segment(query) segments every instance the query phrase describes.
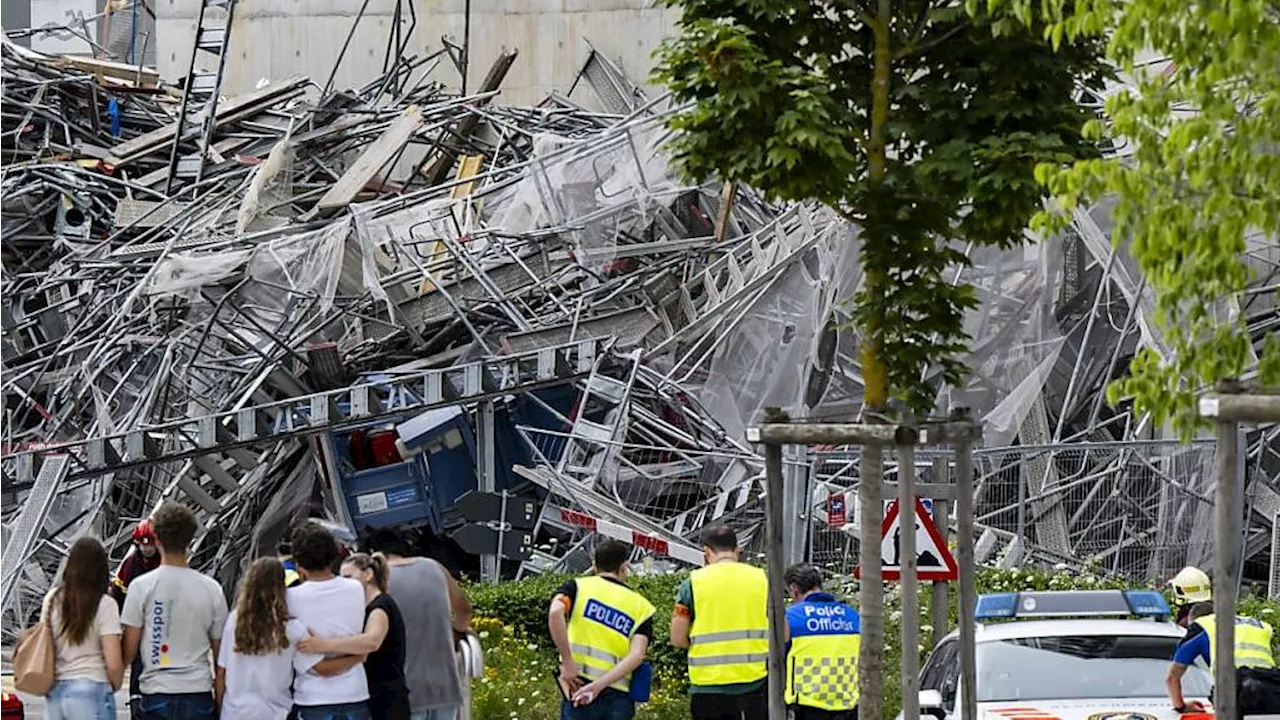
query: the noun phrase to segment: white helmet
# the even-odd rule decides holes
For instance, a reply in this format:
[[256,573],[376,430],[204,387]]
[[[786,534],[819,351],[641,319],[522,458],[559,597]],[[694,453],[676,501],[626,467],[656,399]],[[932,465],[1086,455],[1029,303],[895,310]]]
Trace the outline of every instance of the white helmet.
[[1168,583],[1171,587],[1176,604],[1186,604],[1210,601],[1212,585],[1209,576],[1200,569],[1188,566],[1179,571]]

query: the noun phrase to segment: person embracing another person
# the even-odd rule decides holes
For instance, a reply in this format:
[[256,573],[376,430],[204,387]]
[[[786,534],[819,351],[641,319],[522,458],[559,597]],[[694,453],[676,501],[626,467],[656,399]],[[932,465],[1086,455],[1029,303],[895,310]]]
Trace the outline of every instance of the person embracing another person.
[[459,720],[464,710],[464,696],[459,670],[458,643],[464,640],[470,629],[473,606],[450,572],[438,561],[413,555],[413,544],[400,531],[380,527],[366,542],[370,549],[385,554],[389,568],[388,594],[395,602],[403,616],[405,629],[405,674],[408,691],[411,720]]
[[[286,590],[288,610],[309,633],[319,638],[334,639],[360,635],[364,630],[366,598],[364,589],[358,581],[336,575],[341,553],[337,540],[326,528],[315,522],[308,521],[297,527],[291,535],[293,558],[303,582]],[[370,720],[369,693],[362,655],[329,655],[309,668],[297,668],[293,693],[294,710],[297,720]]]
[[405,675],[405,624],[397,604],[386,592],[388,579],[388,565],[385,557],[379,553],[372,554],[358,553],[347,558],[341,565],[341,576],[360,582],[365,594],[364,629],[360,634],[342,638],[324,638],[308,635],[301,640],[298,647],[305,652],[362,656],[368,685],[370,714],[378,720],[410,720],[410,707]]
[[284,566],[274,558],[260,558],[251,565],[241,583],[235,608],[227,619],[217,660],[214,691],[221,709],[220,720],[285,720],[293,708],[292,688],[295,671],[300,674],[308,672],[323,660],[322,656],[303,653],[297,648],[298,641],[307,635],[306,627],[291,615],[287,604]]

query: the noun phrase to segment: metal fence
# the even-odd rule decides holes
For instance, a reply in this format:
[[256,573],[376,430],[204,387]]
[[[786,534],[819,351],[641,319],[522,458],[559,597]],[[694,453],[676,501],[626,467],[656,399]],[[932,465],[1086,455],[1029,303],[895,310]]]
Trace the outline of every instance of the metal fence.
[[[1213,495],[1216,452],[1214,442],[1137,441],[992,448],[975,451],[975,508],[978,533],[976,556],[978,563],[1008,567],[1035,565],[1094,570],[1144,583],[1166,579],[1188,564],[1211,569],[1213,558]],[[594,507],[641,517],[693,546],[702,526],[724,521],[740,531],[751,554],[762,551],[753,531],[762,519],[761,494],[752,455],[672,449],[617,442],[616,464],[591,489],[579,487],[550,488],[554,502],[576,510],[586,509],[582,492],[598,495]],[[786,526],[788,545],[797,549],[786,561],[809,560],[835,576],[849,575],[857,563],[859,453],[856,449],[794,450],[783,456],[786,486],[797,490],[784,499],[784,513],[799,520]],[[1250,523],[1242,523],[1246,556],[1264,567],[1264,591],[1280,595],[1280,532],[1266,502],[1252,500],[1259,491],[1274,492],[1255,475],[1244,504]],[[952,483],[952,456],[948,450],[921,450],[916,453],[916,478],[921,483]],[[566,438],[565,434],[525,428],[537,464],[554,467]],[[840,519],[827,516],[827,504],[832,495],[843,495],[845,511]],[[900,469],[891,453],[886,459],[885,482],[896,482]],[[728,478],[734,467],[742,469],[737,485]]]
[[[1212,563],[1212,498],[1216,456],[1214,442],[1147,442],[1084,443],[984,449],[976,451],[975,509],[979,531],[977,553],[979,562],[1008,566],[1029,564],[1087,566],[1142,582],[1165,579],[1186,565],[1209,567]],[[828,450],[809,453],[808,558],[833,573],[847,573],[856,563],[856,544],[858,456],[857,450]],[[1275,521],[1251,500],[1252,495],[1244,501],[1251,522],[1242,525],[1247,555],[1270,564],[1270,594],[1280,593],[1280,550],[1272,551]],[[847,526],[834,529],[825,512],[827,498],[835,491],[847,494]],[[916,472],[920,482],[949,482],[950,478],[934,478],[934,457],[951,464],[948,453],[917,453]],[[886,466],[886,482],[895,480],[899,470],[892,460]],[[1254,477],[1253,489],[1270,493]]]

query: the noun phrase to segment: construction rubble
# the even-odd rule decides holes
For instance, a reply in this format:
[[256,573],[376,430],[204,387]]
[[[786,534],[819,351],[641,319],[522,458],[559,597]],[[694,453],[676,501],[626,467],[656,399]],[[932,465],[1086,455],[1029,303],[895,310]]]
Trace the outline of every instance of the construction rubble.
[[[26,614],[56,569],[60,548],[89,527],[109,538],[115,555],[126,551],[129,529],[163,498],[188,503],[208,528],[195,544],[195,563],[230,584],[242,566],[302,517],[326,515],[352,528],[382,522],[369,502],[445,537],[458,522],[449,512],[478,483],[616,521],[674,544],[756,498],[757,455],[696,399],[722,343],[760,297],[797,267],[815,288],[803,311],[820,321],[835,298],[833,252],[854,234],[824,211],[769,206],[755,192],[680,182],[663,152],[665,114],[628,87],[635,106],[592,111],[565,97],[552,96],[537,107],[506,107],[490,102],[515,52],[500,57],[480,93],[461,98],[414,76],[420,62],[407,57],[363,88],[308,97],[309,79],[288,78],[221,101],[208,138],[195,131],[178,141],[180,93],[154,77],[89,61],[44,57],[4,44],[4,211],[5,569],[5,609]],[[461,410],[468,457],[457,487],[423,478],[455,467],[416,460],[405,426],[446,427]],[[524,571],[553,566],[572,550],[575,526],[557,516],[536,518],[540,546],[524,549]],[[372,473],[391,485],[376,501],[351,489]],[[399,431],[387,457],[385,433]]]
[[[659,558],[698,563],[696,536],[711,521],[732,522],[749,538],[759,521],[762,461],[743,433],[767,405],[788,408],[799,417],[852,417],[861,403],[855,344],[842,303],[858,285],[858,230],[821,208],[770,204],[751,188],[684,182],[664,151],[669,103],[648,97],[594,51],[571,96],[553,94],[535,107],[500,104],[501,80],[518,55],[500,55],[475,94],[461,96],[428,76],[426,59],[402,55],[362,88],[329,89],[304,76],[267,81],[250,92],[200,104],[198,76],[179,87],[144,68],[88,58],[46,56],[3,43],[3,626],[6,639],[27,622],[73,539],[92,531],[120,558],[135,523],[166,498],[192,506],[206,528],[194,546],[194,564],[231,587],[243,566],[304,517],[325,517],[352,531],[389,523],[413,525],[465,567],[479,555],[500,557],[502,576],[584,567],[587,529],[628,537]],[[1112,346],[1133,348],[1128,324],[1086,361],[1070,344],[1113,328],[1057,313],[1065,255],[1109,252],[1102,236],[1055,240],[1027,250],[981,251],[959,277],[979,285],[984,305],[972,320],[974,383],[962,391],[940,388],[940,406],[969,405],[987,425],[987,446],[1126,439],[1129,430],[1096,438],[1115,415],[1082,398],[1100,392]],[[798,516],[826,528],[821,502],[845,480],[789,456],[788,470],[811,476]],[[1072,556],[1083,530],[1065,522],[1035,536],[1051,560]],[[1072,303],[1116,281],[1079,258]],[[1031,524],[1060,522],[1066,496],[1039,500]],[[1063,468],[1049,460],[1031,493],[1050,492]],[[1015,534],[993,519],[983,526],[1006,545]],[[1166,521],[1138,517],[1131,533],[1153,532]],[[1165,496],[1161,512],[1200,513],[1194,498],[1178,511]],[[1080,365],[1063,395],[1061,362]],[[496,508],[482,493],[509,497]]]

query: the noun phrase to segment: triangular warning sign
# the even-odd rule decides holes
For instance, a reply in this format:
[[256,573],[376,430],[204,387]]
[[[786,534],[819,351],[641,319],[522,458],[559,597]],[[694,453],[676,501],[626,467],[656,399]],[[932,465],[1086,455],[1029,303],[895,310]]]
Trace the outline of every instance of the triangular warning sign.
[[[915,500],[917,568],[917,576],[919,580],[953,581],[958,578],[958,566],[921,500],[917,496]],[[901,520],[898,500],[893,500],[886,513],[881,527],[881,546],[882,572],[884,580],[900,580],[900,554]]]

